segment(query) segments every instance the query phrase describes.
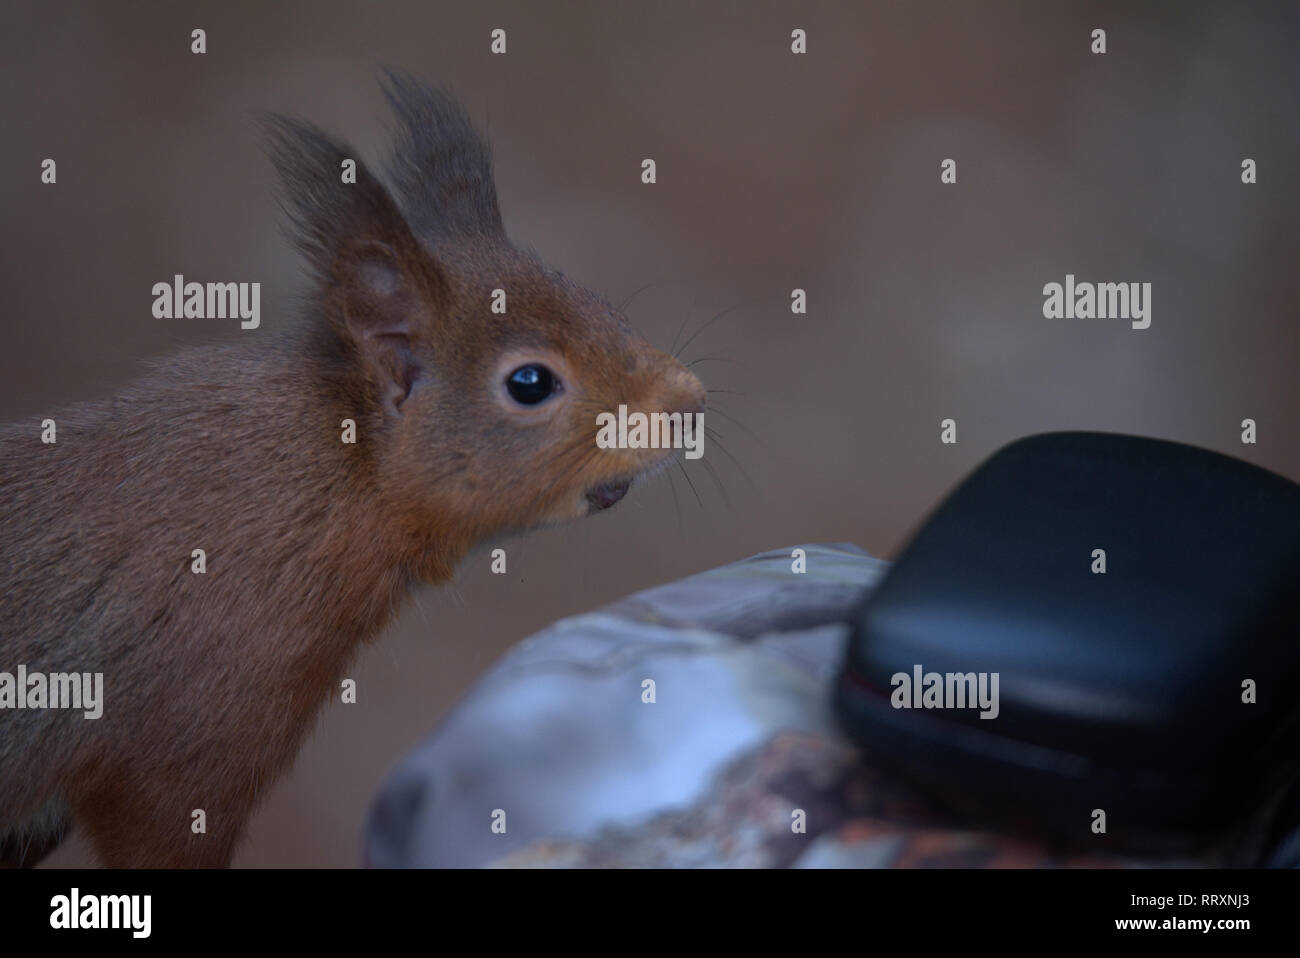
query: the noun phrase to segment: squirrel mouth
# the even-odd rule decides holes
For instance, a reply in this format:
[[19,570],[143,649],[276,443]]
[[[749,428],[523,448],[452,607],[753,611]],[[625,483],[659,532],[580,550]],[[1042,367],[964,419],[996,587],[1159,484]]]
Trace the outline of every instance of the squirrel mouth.
[[586,493],[585,497],[590,507],[590,512],[595,512],[610,508],[624,497],[630,488],[631,479],[605,483],[592,488]]

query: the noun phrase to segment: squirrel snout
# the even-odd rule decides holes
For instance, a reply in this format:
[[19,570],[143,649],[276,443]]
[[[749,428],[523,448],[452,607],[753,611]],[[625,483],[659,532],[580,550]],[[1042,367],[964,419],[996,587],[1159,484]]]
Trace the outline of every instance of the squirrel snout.
[[707,392],[701,381],[682,364],[674,361],[675,368],[665,378],[664,408],[671,413],[696,414],[705,412]]

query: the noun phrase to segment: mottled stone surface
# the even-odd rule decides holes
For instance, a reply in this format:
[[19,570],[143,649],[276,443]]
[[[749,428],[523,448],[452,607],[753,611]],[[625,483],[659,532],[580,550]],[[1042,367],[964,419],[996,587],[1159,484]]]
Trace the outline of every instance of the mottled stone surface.
[[[793,574],[790,549],[766,553],[628,597],[606,608],[555,623],[518,646],[495,666],[392,774],[374,804],[367,836],[367,860],[374,866],[828,867],[1047,865],[1103,864],[1103,859],[1055,858],[1033,844],[973,828],[873,764],[833,726],[828,704],[852,613],[888,566],[850,545],[806,545],[807,573]],[[505,811],[506,834],[491,830],[496,809]],[[643,681],[655,682],[655,703],[643,702]],[[805,813],[806,832],[792,831],[796,809]]]

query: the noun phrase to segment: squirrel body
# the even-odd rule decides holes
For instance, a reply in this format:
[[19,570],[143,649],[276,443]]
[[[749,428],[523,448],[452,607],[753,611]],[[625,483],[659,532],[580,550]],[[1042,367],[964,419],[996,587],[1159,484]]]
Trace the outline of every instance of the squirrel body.
[[[314,294],[296,322],[236,344],[191,348],[155,364],[151,373],[110,400],[85,403],[56,414],[57,442],[47,445],[30,422],[0,426],[0,493],[6,505],[0,535],[0,670],[104,673],[103,716],[88,722],[76,710],[0,710],[0,860],[29,865],[56,845],[72,821],[85,830],[105,866],[227,866],[259,798],[292,761],[323,704],[335,694],[360,644],[378,635],[415,582],[445,581],[468,551],[486,538],[584,516],[617,502],[631,481],[665,464],[672,451],[596,448],[596,415],[624,403],[646,410],[700,412],[705,390],[682,364],[647,345],[601,297],[556,273],[508,240],[500,223],[487,148],[452,95],[391,73],[385,89],[403,128],[390,170],[396,197],[358,163],[357,184],[340,183],[339,160],[357,154],[309,125],[277,117],[267,121],[298,239],[315,273]],[[495,289],[509,296],[506,315],[488,310]],[[340,439],[346,419],[355,421],[356,443]],[[194,549],[205,551],[205,571],[193,570]],[[207,831],[192,830],[195,810],[202,810]]]

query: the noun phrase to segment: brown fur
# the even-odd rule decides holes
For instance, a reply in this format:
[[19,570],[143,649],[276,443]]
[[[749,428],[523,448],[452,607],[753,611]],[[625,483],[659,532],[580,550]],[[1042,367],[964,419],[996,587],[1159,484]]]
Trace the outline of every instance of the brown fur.
[[[305,124],[278,118],[267,121],[297,235],[315,273],[314,296],[298,321],[273,333],[269,323],[229,346],[195,348],[157,364],[152,373],[116,397],[56,412],[57,444],[42,444],[38,419],[0,427],[0,670],[104,672],[104,715],[93,722],[75,710],[0,710],[0,856],[27,864],[55,845],[72,819],[86,830],[103,864],[114,866],[226,866],[260,796],[293,759],[319,708],[334,695],[359,644],[379,633],[413,582],[445,580],[468,550],[486,537],[586,515],[593,486],[638,475],[664,462],[664,450],[597,450],[595,414],[624,404],[647,411],[702,410],[704,389],[680,364],[648,346],[600,296],[562,277],[510,243],[501,227],[487,150],[452,97],[393,74],[386,89],[404,129],[390,169],[398,200],[360,164],[355,186],[340,183],[340,159],[358,154]],[[559,374],[566,391],[538,408],[515,408],[502,397],[503,378],[515,364],[542,361]],[[507,315],[490,313],[491,290],[507,290]],[[357,444],[340,442],[342,419],[357,421]],[[206,550],[207,573],[191,572],[191,550]],[[206,811],[207,834],[191,833],[191,811]]]

